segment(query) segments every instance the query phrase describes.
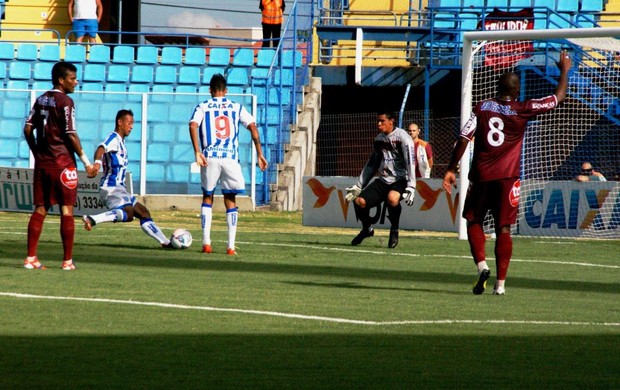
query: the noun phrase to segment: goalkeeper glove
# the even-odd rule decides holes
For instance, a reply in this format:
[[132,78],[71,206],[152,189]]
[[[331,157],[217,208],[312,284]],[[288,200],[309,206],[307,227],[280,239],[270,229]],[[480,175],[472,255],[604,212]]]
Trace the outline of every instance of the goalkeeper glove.
[[409,206],[413,205],[415,194],[415,188],[411,187],[407,187],[404,193],[403,194],[403,200],[404,198],[406,204]]
[[358,197],[362,190],[358,185],[354,185],[354,186],[346,188],[347,194],[345,197],[346,201],[350,202],[354,200],[354,199]]

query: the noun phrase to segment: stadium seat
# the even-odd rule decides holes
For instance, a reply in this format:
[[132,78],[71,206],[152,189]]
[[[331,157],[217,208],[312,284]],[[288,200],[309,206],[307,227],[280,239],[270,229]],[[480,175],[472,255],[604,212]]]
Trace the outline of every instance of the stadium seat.
[[172,102],[174,97],[174,93],[173,86],[169,84],[157,84],[152,86],[152,91],[153,93],[150,98],[152,102]]
[[33,80],[51,80],[51,71],[55,63],[47,62],[35,62],[33,70]]
[[550,28],[556,29],[560,29],[571,28],[571,15],[567,13],[561,13],[556,14],[553,14],[549,15],[549,22]]
[[87,63],[84,67],[84,72],[83,81],[88,82],[103,82],[105,79],[105,74],[106,72],[105,65],[96,63]]
[[248,72],[246,68],[231,68],[227,75],[227,84],[232,85],[244,86],[248,84],[249,80],[248,76]]
[[187,183],[190,178],[190,167],[189,163],[185,164],[171,164],[167,166],[166,177],[166,181],[174,183]]
[[603,9],[603,0],[581,0],[581,6],[580,11],[583,12],[601,12]]
[[52,83],[49,81],[34,81],[32,84],[31,89],[37,91],[37,95],[45,91],[51,90],[53,87]]
[[301,67],[303,62],[302,53],[298,51],[289,50],[282,53],[282,66],[285,67]]
[[[0,60],[0,81],[5,79],[7,76],[7,66],[5,62],[1,62]],[[3,84],[2,87],[4,86]]]
[[195,85],[181,85],[176,87],[175,92],[174,99],[176,102],[180,102],[193,103],[197,104],[199,100],[196,94],[197,92]]
[[254,49],[246,48],[238,48],[234,51],[232,65],[235,67],[250,67],[254,65]]
[[[146,171],[146,182],[155,182],[160,183],[164,182],[165,178],[165,168],[163,164],[157,164],[153,163],[151,164],[147,164]],[[149,149],[150,151],[150,146]]]
[[434,15],[433,22],[433,27],[440,29],[454,29],[455,27],[456,19],[455,15],[448,13],[439,12]]
[[160,66],[155,67],[155,77],[154,82],[160,84],[172,84],[176,83],[177,72],[176,67],[172,66]]
[[5,42],[0,42],[0,60],[13,60],[15,57],[15,47],[13,43]]
[[252,85],[265,85],[266,83],[269,70],[268,68],[252,68],[251,73]]
[[[98,121],[84,120],[80,120],[75,122],[83,145],[85,144],[98,145],[103,139],[99,133],[99,125]],[[108,133],[106,132],[105,137]]]
[[171,135],[174,134],[174,127],[167,123],[160,123],[162,124],[157,124],[149,126],[148,135],[148,143],[165,143],[169,142],[175,138],[171,139]]
[[280,104],[285,105],[289,105],[291,102],[291,89],[283,87],[284,88],[271,88],[269,91],[269,99],[268,104],[272,104],[276,105]]
[[16,59],[23,61],[36,61],[38,57],[38,48],[36,44],[26,43],[19,43],[17,47]]
[[27,118],[29,108],[28,105],[28,101],[20,99],[14,99],[9,100],[5,100],[2,106],[2,117],[8,119],[21,119],[23,120]]
[[157,63],[159,55],[158,48],[154,46],[148,45],[149,46],[139,46],[137,50],[137,54],[136,56],[135,63],[140,64],[148,64],[152,65]]
[[168,119],[168,103],[150,103],[148,107],[148,119],[150,123],[162,122],[166,122]]
[[30,150],[29,146],[26,140],[23,140],[19,142],[19,144],[18,149],[19,147],[18,155],[20,159],[29,159],[31,153]]
[[[80,94],[83,100],[91,100],[98,104],[103,98],[103,94],[99,93],[93,93],[96,92],[103,92],[103,83],[93,82],[86,82],[81,85],[81,91],[89,93]],[[98,110],[92,110],[91,112],[98,112]]]
[[108,68],[107,82],[125,83],[129,81],[129,66],[125,65],[110,65]]
[[192,47],[188,47],[185,52],[185,56],[184,65],[193,65],[204,66],[206,63],[206,53],[204,48]]
[[31,77],[31,67],[30,63],[24,62],[19,62],[15,61],[9,64],[9,78],[15,80],[29,80]]
[[128,100],[131,101],[141,101],[142,99],[142,94],[144,93],[148,93],[150,90],[150,86],[147,84],[132,84],[134,83],[130,84],[128,88],[128,92],[133,92],[130,94],[128,94]]
[[23,130],[24,124],[22,118],[16,119],[12,119],[2,118],[2,137],[5,138],[21,139],[24,137]]
[[230,50],[227,48],[211,48],[209,52],[209,59],[208,66],[214,66],[225,67],[229,65],[230,59]]
[[483,8],[485,5],[485,0],[463,0],[462,5],[463,8],[467,8],[476,9]]
[[[147,150],[147,162],[160,162],[167,163],[169,160],[170,151],[170,147],[168,143],[149,143]],[[147,165],[147,172],[148,170],[148,163]]]
[[9,98],[22,99],[26,99],[30,97],[29,86],[28,81],[22,80],[9,80],[7,83],[6,88],[10,90],[17,90],[15,91],[6,91],[6,97]]
[[519,10],[524,8],[528,8],[532,7],[532,0],[510,0],[510,10],[513,11]]
[[125,83],[107,83],[104,88],[106,92],[105,96],[105,100],[122,101],[126,101],[128,98],[125,92],[127,91],[127,87]]
[[19,158],[19,143],[12,140],[6,140],[0,137],[0,158],[4,158],[8,159]]
[[487,0],[486,4],[487,8],[498,8],[498,9],[506,11],[508,8],[508,0]]
[[[275,56],[275,52],[277,52],[273,49],[269,49],[263,48],[258,51],[256,65],[258,67],[269,67],[271,66]],[[277,66],[278,61],[276,60],[275,62]]]
[[245,89],[243,86],[233,85],[228,85],[227,88],[228,92],[227,95],[234,95],[241,94],[245,93]]
[[198,89],[198,99],[199,101],[203,101],[210,98],[211,96],[209,88],[210,88],[209,85],[201,85]]
[[134,62],[134,48],[131,46],[119,45],[114,47],[113,52],[112,63],[125,64],[130,64]]
[[474,13],[461,13],[459,14],[460,24],[460,29],[464,31],[469,31],[476,30],[478,25],[479,19],[478,15]]
[[295,73],[293,69],[276,69],[274,75],[274,84],[279,86],[281,84],[280,83],[285,86],[292,86],[295,77]]
[[[190,142],[179,142],[173,146],[172,151],[171,161],[180,162],[194,162],[194,155],[193,148]],[[183,141],[185,140],[189,141],[189,135],[186,135],[186,139],[179,139],[179,141]],[[190,166],[187,166],[188,171]]]
[[200,67],[194,67],[184,66],[179,69],[179,75],[178,82],[181,84],[191,84],[195,85],[200,83]]
[[105,45],[91,45],[88,58],[88,63],[108,63],[110,60],[110,47]]
[[152,83],[153,79],[153,72],[154,74],[153,67],[146,65],[137,65],[132,68],[131,79],[131,83]]
[[539,12],[543,11],[543,8],[547,8],[552,11],[556,9],[556,1],[554,0],[533,0],[533,6],[538,9],[536,9],[536,12]]
[[76,63],[81,63],[85,62],[86,58],[86,51],[85,46],[79,45],[67,45],[65,51],[65,56],[64,60],[67,62]]
[[461,0],[441,0],[435,2],[438,3],[436,6],[443,7],[447,7],[460,8],[461,6]]
[[187,123],[193,111],[194,105],[190,105],[183,103],[176,103],[169,106],[169,121],[173,123]]
[[208,85],[213,75],[218,74],[218,73],[224,75],[225,71],[225,69],[220,67],[205,67],[203,71],[202,83]]
[[41,45],[39,49],[39,61],[58,62],[60,59],[60,45],[45,44],[47,45]]
[[178,47],[167,46],[162,49],[160,64],[165,65],[177,65],[181,64],[182,58],[182,49]]
[[556,8],[556,12],[561,12],[574,13],[578,12],[579,8],[579,0],[560,0],[562,1],[558,1]]

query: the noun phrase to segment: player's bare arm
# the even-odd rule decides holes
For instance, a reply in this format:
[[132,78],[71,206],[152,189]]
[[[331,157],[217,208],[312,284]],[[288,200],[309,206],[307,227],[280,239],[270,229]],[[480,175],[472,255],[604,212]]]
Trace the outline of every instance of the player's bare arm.
[[28,144],[31,151],[34,151],[36,147],[36,141],[34,135],[33,128],[31,124],[27,123],[24,127],[23,132],[26,140]]
[[102,164],[102,159],[103,155],[105,152],[105,150],[103,146],[99,146],[96,150],[94,154],[94,159],[93,168],[89,174],[87,176],[91,178],[96,176],[97,175]]
[[560,76],[558,81],[558,85],[554,93],[559,103],[565,100],[568,88],[568,73],[572,65],[572,61],[568,52],[563,50],[560,54],[560,58],[558,63],[558,67],[560,70]]
[[85,153],[83,149],[78,134],[73,132],[74,133],[67,133],[67,136],[75,152],[83,163],[88,176],[89,177],[94,177],[97,172],[93,174],[94,168],[88,157]]
[[200,166],[206,167],[208,165],[205,157],[200,149],[198,138],[198,123],[194,122],[189,122],[189,131],[195,155],[195,162]]
[[443,187],[445,191],[451,194],[452,188],[456,188],[456,171],[458,164],[464,153],[469,143],[467,139],[461,137],[457,142],[453,150],[451,160],[443,179]]
[[258,129],[255,123],[250,123],[247,128],[252,133],[250,134],[257,152],[259,168],[264,172],[268,166],[267,160],[264,156],[262,151],[262,147],[260,142],[260,138]]

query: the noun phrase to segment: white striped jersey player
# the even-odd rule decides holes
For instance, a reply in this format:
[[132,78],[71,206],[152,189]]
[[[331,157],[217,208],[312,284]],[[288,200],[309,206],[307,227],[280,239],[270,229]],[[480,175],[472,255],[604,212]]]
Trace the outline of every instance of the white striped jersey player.
[[199,124],[198,135],[202,152],[208,163],[207,167],[201,167],[202,186],[204,192],[208,195],[213,194],[219,178],[222,193],[243,193],[245,189],[245,183],[238,160],[239,156],[238,148],[239,142],[240,123],[246,127],[255,122],[255,118],[239,103],[231,101],[225,97],[214,97],[197,105],[190,121]]
[[108,208],[113,209],[122,207],[128,204],[135,204],[135,197],[128,193],[125,186],[125,179],[128,163],[128,152],[123,137],[116,132],[112,132],[99,146],[104,148],[104,153],[102,157],[103,175],[100,181],[100,197],[105,201]]

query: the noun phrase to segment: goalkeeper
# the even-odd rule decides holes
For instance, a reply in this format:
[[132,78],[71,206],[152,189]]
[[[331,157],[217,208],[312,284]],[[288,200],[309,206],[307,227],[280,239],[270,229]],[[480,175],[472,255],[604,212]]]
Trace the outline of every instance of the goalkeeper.
[[[384,201],[387,203],[388,218],[391,224],[388,247],[395,248],[398,243],[400,217],[402,208],[400,204],[402,198],[409,207],[413,204],[416,183],[415,174],[414,143],[410,135],[404,130],[395,126],[395,117],[392,112],[382,111],[377,114],[377,126],[379,133],[373,143],[373,151],[360,176],[356,185],[347,188],[346,201],[353,201],[357,217],[362,223],[362,228],[360,232],[350,243],[354,246],[358,246],[365,238],[374,236],[374,230],[371,226],[369,210]],[[377,178],[369,184],[370,180],[378,173]]]

